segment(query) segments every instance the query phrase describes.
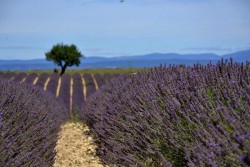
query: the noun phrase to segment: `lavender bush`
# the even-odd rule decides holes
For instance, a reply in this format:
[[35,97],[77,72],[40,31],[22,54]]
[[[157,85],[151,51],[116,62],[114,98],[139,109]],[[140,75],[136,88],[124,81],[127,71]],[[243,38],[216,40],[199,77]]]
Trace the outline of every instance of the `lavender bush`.
[[5,77],[5,73],[4,73],[0,71],[0,79],[1,79]]
[[25,80],[25,83],[29,84],[33,84],[33,82],[37,77],[38,75],[36,73],[32,73],[28,75],[27,76]]
[[20,82],[26,77],[26,73],[19,73],[14,77],[13,81],[16,82]]
[[54,149],[58,138],[58,133],[60,129],[60,125],[65,121],[69,119],[66,109],[53,97],[46,93],[42,90],[23,84],[16,83],[4,80],[0,80],[0,164],[5,167],[16,166],[53,166],[56,153]]
[[49,78],[49,74],[46,73],[42,73],[39,77],[35,85],[36,86],[43,89],[47,79]]
[[62,78],[61,81],[61,87],[59,93],[59,98],[62,100],[66,107],[69,113],[70,107],[70,81],[71,77],[67,74],[65,74],[60,78]]
[[86,93],[87,98],[91,95],[96,91],[96,89],[93,78],[92,77],[90,74],[84,74],[83,77],[85,79],[86,85],[86,90],[87,88]]
[[112,74],[111,76],[111,80],[113,78],[117,78],[121,76],[121,74]]
[[106,72],[103,76],[104,79],[106,83],[110,81],[112,78],[111,74],[107,73]]
[[5,74],[4,72],[1,78],[8,79],[13,79],[16,75],[16,73],[12,72],[6,72]]
[[103,162],[110,165],[114,164],[118,166],[148,166],[152,167],[167,166],[245,166],[249,165],[250,155],[250,63],[242,64],[233,63],[232,61],[226,62],[222,60],[216,65],[209,64],[205,67],[197,64],[192,67],[179,66],[159,67],[147,72],[143,72],[124,79],[121,78],[115,79],[104,87],[89,99],[84,116],[86,121],[89,126],[98,146],[97,152]]
[[79,74],[74,74],[73,77],[73,89],[72,102],[73,110],[77,109],[81,109],[83,107],[84,101],[83,87],[82,80],[82,76]]
[[99,88],[105,84],[105,80],[104,77],[99,74],[94,74],[94,77],[97,83]]
[[57,87],[58,85],[59,75],[55,73],[54,72],[51,76],[50,74],[50,80],[47,86],[47,89],[46,90],[50,92],[52,94],[56,96]]
[[126,78],[126,77],[131,75],[129,74],[113,74],[105,73],[102,78],[104,78],[102,79],[106,82],[105,83],[111,82],[109,81],[112,81],[112,79],[117,78],[121,76],[124,78]]

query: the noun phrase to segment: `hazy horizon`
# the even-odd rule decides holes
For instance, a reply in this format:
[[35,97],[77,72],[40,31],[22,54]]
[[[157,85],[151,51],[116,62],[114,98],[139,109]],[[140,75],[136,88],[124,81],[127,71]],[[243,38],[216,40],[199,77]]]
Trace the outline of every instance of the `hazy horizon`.
[[118,0],[76,0],[72,1],[66,0],[45,0],[38,3],[31,0],[0,0],[0,59],[45,59],[44,53],[50,50],[52,46],[58,43],[71,44],[75,44],[86,57],[111,57],[133,55],[140,55],[152,53],[177,53],[181,54],[196,53],[213,53],[218,55],[222,55],[239,51],[250,49],[250,0],[139,0],[126,0],[122,3]]
[[[189,55],[189,54],[193,55],[198,54],[196,55],[203,54],[214,54],[220,57],[224,57],[222,56],[233,53],[237,53],[235,52],[231,52],[224,54],[219,55],[221,54],[219,54],[206,52],[200,53],[185,53],[169,52],[164,53],[158,52],[151,52],[153,53],[138,54],[132,55],[128,55],[112,56],[86,56],[84,55],[83,59],[86,58],[112,58],[127,57],[132,56],[130,57],[137,56],[143,56],[151,54],[172,54]],[[22,61],[29,60],[46,60],[46,59],[45,55],[44,57],[38,58],[28,58],[24,59],[20,58],[11,59],[5,58],[0,58],[0,60],[18,60]],[[244,50],[240,50],[239,52],[242,51],[246,51]]]

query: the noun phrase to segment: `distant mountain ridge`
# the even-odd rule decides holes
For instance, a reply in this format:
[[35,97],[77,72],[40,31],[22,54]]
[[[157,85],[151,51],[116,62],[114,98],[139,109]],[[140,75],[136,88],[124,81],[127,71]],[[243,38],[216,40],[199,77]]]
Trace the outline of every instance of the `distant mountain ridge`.
[[[188,54],[166,53],[154,53],[142,55],[115,57],[108,58],[104,57],[87,57],[82,59],[81,63],[79,67],[71,67],[74,68],[125,68],[134,67],[138,68],[158,66],[162,64],[167,64],[165,65],[174,64],[179,64],[192,65],[196,63],[206,64],[209,62],[215,63],[222,58],[226,59],[233,58],[234,61],[239,62],[245,62],[246,60],[250,61],[250,50],[243,50],[245,51],[234,52],[236,53],[226,54],[221,56],[214,54],[210,53],[196,54]],[[53,69],[59,67],[50,62],[43,59],[36,59],[34,60],[0,60],[0,70],[11,70],[9,71],[18,70],[24,71],[27,70],[34,70]]]
[[127,56],[117,58],[119,59],[127,59],[140,60],[144,59],[145,60],[150,60],[154,59],[155,60],[172,59],[177,59],[194,60],[200,60],[209,59],[213,60],[214,59],[218,59],[219,56],[215,54],[206,53],[204,54],[186,54],[168,53],[153,53],[149,54],[136,56]]
[[233,60],[240,62],[246,61],[246,60],[250,61],[250,50],[243,50],[245,51],[241,51],[229,54],[224,55],[223,58],[227,59],[232,58],[233,58]]

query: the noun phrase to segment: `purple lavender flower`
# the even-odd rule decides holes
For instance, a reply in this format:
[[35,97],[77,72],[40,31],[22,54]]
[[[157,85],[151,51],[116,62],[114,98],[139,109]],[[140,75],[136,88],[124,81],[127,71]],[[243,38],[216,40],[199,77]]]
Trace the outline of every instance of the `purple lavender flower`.
[[52,96],[37,88],[32,87],[29,85],[23,84],[2,80],[0,82],[0,155],[0,162],[1,166],[53,166],[55,155],[54,151],[58,137],[58,133],[60,129],[60,125],[69,119],[69,115],[63,105]]
[[119,77],[104,85],[101,90],[94,93],[93,96],[89,96],[84,112],[84,117],[94,136],[98,146],[97,151],[103,162],[120,166],[131,166],[135,164],[144,164],[141,166],[164,166],[163,164],[175,166],[186,166],[190,165],[203,166],[229,166],[233,164],[243,166],[240,156],[250,152],[247,148],[250,142],[246,134],[250,133],[249,129],[250,125],[250,91],[249,86],[250,80],[250,63],[243,65],[222,60],[216,64],[209,64],[205,66],[197,64],[193,67],[179,66],[175,65],[168,67],[163,66],[148,70],[129,77]]

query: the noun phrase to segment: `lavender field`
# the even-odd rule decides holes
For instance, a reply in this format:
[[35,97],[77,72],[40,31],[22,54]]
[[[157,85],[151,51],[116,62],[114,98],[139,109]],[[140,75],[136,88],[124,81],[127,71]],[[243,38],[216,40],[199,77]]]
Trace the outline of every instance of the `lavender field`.
[[[53,95],[48,94],[41,89],[37,89],[28,85],[21,84],[17,82],[12,82],[1,78],[0,83],[0,133],[0,166],[8,167],[11,166],[52,166],[54,163],[54,159],[56,154],[55,149],[57,141],[59,137],[60,126],[70,119],[69,113],[59,100],[56,100]],[[21,75],[17,75],[21,80]]]
[[[15,142],[26,141],[25,136],[20,138],[17,134],[20,127],[22,133],[27,134],[21,126],[31,126],[30,119],[36,118],[41,122],[47,107],[50,107],[51,121],[47,116],[48,122],[55,120],[55,114],[65,113],[61,120],[68,120],[76,111],[83,122],[87,124],[97,146],[97,154],[101,159],[103,164],[111,166],[163,167],[174,166],[178,167],[187,166],[197,166],[201,167],[212,166],[216,167],[223,166],[250,166],[250,62],[239,64],[232,61],[223,60],[215,64],[202,65],[198,64],[191,66],[175,65],[167,67],[163,66],[158,67],[132,75],[94,74],[95,75],[77,73],[73,75],[64,74],[61,78],[56,74],[49,75],[44,73],[40,75],[33,73],[29,74],[21,73],[0,73],[1,83],[1,97],[0,110],[1,128],[0,148],[6,150],[0,157],[0,163],[9,166],[16,164],[35,164],[34,159],[39,159],[40,164],[50,166],[53,162],[54,155],[50,150],[40,155],[36,153],[37,157],[28,161],[23,161],[31,152],[25,152],[26,145],[20,150]],[[31,112],[38,112],[32,118],[26,117],[20,111],[28,113],[30,107],[41,104],[32,99],[33,95],[44,100],[48,95],[48,99],[55,98],[35,109]],[[53,127],[57,133],[59,125],[64,121],[59,121],[49,126],[45,126],[42,122],[37,124],[37,128],[47,127],[47,131],[40,135],[46,135]],[[54,132],[50,140],[54,142],[57,138]],[[47,144],[39,140],[44,148],[48,148]],[[28,131],[29,138],[32,138],[33,131]],[[18,95],[8,94],[8,90]],[[52,151],[55,143],[50,143]],[[21,124],[22,119],[28,123]],[[6,86],[7,82],[14,86]],[[14,142],[13,148],[9,145]],[[24,105],[26,99],[28,106]],[[23,88],[22,93],[18,91]],[[18,115],[17,120],[14,115]],[[61,108],[56,107],[58,104]]]
[[25,74],[27,73],[18,73],[10,72],[8,73],[0,72],[0,79],[5,79],[10,80],[14,82],[23,83],[34,86],[40,88],[62,100],[64,104],[70,113],[74,109],[80,110],[85,105],[87,97],[91,95],[102,86],[113,78],[121,76],[119,74],[104,74],[103,76],[99,74],[89,75],[91,74],[84,74],[76,73],[72,75],[66,74],[61,77],[57,74],[51,74],[43,73],[39,75],[35,73]]
[[100,75],[81,74],[77,73],[73,75],[66,74],[61,77],[57,74],[51,74],[43,73],[39,75],[35,73],[25,74],[27,73],[0,72],[0,130],[1,134],[0,139],[0,166],[53,166],[56,154],[55,149],[59,137],[60,127],[71,119],[73,111],[77,111],[81,113],[86,104],[87,97],[91,95],[114,76],[110,75],[106,78]]
[[239,64],[222,60],[215,65],[211,64],[204,66],[196,64],[192,67],[182,66],[158,67],[146,72],[142,72],[127,78],[118,78],[109,83],[89,99],[84,117],[94,136],[98,146],[97,153],[105,164],[118,166],[161,167],[165,167],[172,166],[176,167],[191,166],[204,167],[239,166],[250,166],[250,62]]

